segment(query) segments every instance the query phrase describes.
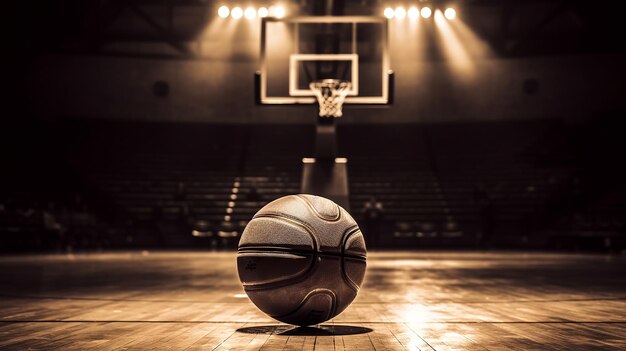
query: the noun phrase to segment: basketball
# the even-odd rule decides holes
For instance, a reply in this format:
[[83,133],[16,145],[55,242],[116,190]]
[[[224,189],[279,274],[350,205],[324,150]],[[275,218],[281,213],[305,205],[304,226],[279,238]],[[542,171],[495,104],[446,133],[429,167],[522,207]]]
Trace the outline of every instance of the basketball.
[[366,268],[366,250],[364,238],[356,222],[347,211],[330,200],[317,196],[300,194],[286,196],[271,202],[259,210],[243,231],[238,247],[237,262],[239,277],[246,293],[254,304],[262,311],[273,318],[286,323],[303,326],[321,323],[334,317],[346,309],[355,298],[363,280]]

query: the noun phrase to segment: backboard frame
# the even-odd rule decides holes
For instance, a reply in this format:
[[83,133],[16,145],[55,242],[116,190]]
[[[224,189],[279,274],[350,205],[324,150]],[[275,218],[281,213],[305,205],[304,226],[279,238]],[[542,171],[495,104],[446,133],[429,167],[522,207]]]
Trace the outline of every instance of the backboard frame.
[[298,79],[299,79],[297,66],[298,62],[313,61],[351,61],[351,66],[352,88],[348,91],[348,96],[358,96],[358,55],[354,54],[291,54],[290,56],[289,73],[289,90],[291,96],[316,96],[310,89],[298,89]]
[[[389,47],[389,23],[387,18],[374,16],[307,16],[303,17],[276,18],[272,17],[263,18],[261,26],[260,69],[256,74],[256,100],[258,104],[268,105],[315,104],[317,100],[312,92],[294,88],[290,78],[289,87],[290,96],[268,96],[267,91],[267,35],[267,22],[281,22],[295,25],[296,35],[300,24],[322,24],[345,23],[352,25],[352,52],[348,54],[303,54],[299,52],[292,53],[290,57],[290,76],[295,73],[292,61],[294,57],[308,57],[313,60],[350,60],[354,63],[356,58],[357,64],[352,64],[353,79],[357,79],[357,84],[353,84],[354,89],[346,99],[344,104],[383,105],[391,104],[393,99],[393,73],[390,68]],[[358,74],[353,73],[358,66],[357,47],[358,43],[356,26],[360,23],[366,23],[381,24],[383,33],[381,37],[382,43],[381,96],[358,96]]]

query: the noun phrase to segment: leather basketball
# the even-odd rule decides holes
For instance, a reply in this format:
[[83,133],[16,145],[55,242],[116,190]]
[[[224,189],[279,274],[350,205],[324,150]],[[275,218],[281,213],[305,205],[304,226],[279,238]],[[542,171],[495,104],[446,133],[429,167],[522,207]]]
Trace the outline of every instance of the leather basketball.
[[309,195],[289,195],[273,201],[260,209],[246,227],[240,239],[237,257],[238,272],[245,291],[253,303],[266,314],[282,322],[303,326],[317,324],[330,319],[342,312],[355,298],[363,280],[366,268],[366,248],[363,236],[355,220],[342,208],[327,198]]

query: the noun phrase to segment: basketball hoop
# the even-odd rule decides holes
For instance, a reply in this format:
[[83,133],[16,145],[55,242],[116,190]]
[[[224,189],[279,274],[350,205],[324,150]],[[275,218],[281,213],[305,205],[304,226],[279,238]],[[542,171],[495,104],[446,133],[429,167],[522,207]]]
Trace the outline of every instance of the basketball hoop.
[[335,79],[325,79],[311,82],[309,86],[316,96],[319,103],[319,117],[333,117],[337,118],[342,116],[342,105],[352,86],[351,82]]

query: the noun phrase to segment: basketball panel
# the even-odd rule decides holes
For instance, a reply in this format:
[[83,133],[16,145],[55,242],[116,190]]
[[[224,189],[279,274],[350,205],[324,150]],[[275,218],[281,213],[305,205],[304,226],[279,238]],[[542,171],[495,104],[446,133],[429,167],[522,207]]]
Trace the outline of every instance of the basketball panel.
[[310,251],[316,251],[316,245],[315,240],[305,226],[295,221],[288,218],[282,218],[277,215],[263,217],[257,217],[250,221],[244,230],[240,239],[239,246],[240,249],[246,249],[262,247],[283,248],[288,249]]
[[297,279],[305,275],[311,268],[313,261],[313,254],[295,254],[283,252],[240,252],[237,256],[237,265],[240,281],[244,284],[244,289],[259,288],[280,284],[293,279]]

